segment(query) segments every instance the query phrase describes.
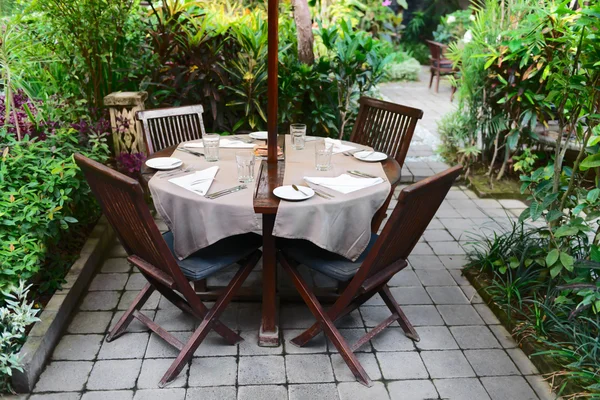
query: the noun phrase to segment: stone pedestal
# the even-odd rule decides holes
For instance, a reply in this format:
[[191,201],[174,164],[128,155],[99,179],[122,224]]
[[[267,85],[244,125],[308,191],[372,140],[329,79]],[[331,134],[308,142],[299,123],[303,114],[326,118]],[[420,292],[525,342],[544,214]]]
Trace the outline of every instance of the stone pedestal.
[[146,153],[146,148],[142,131],[142,127],[140,122],[136,121],[135,115],[137,111],[144,110],[144,103],[148,96],[147,92],[142,91],[138,92],[115,92],[108,95],[104,98],[104,105],[109,108],[115,156],[124,152],[131,153]]

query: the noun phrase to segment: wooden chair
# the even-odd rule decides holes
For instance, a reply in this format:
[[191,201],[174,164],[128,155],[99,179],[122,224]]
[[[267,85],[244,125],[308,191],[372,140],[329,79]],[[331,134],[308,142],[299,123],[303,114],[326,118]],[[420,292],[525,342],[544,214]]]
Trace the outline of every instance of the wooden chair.
[[[402,168],[418,121],[423,117],[423,110],[409,107],[368,97],[359,98],[360,109],[350,139],[353,142],[369,146],[388,155],[396,160]],[[386,216],[386,211],[396,187],[392,187],[390,194],[383,205],[373,218],[372,231],[376,233]]]
[[[290,342],[301,347],[323,330],[333,343],[355,376],[362,383],[370,387],[371,380],[355,356],[354,352],[394,322],[398,322],[408,338],[419,341],[419,336],[392,295],[387,284],[394,275],[407,266],[407,258],[432,219],[453,183],[461,172],[462,166],[456,166],[434,176],[421,181],[406,188],[400,193],[398,203],[380,236],[373,234],[368,247],[358,260],[353,262],[322,249],[307,241],[301,240],[282,240],[279,244],[278,258],[282,266],[291,276],[293,283],[314,316],[317,322]],[[352,345],[348,344],[336,328],[333,322],[356,309],[377,293],[381,296],[392,314]],[[346,285],[338,300],[326,311],[299,273],[297,268],[300,264],[304,265],[339,281]]]
[[[427,43],[430,50],[430,67],[431,75],[429,87],[430,89],[435,75],[436,81],[435,93],[439,93],[439,84],[441,76],[450,75],[454,75],[457,71],[453,66],[453,62],[445,57],[445,53],[447,46],[441,43],[429,40],[426,40]],[[453,86],[452,88],[451,101],[457,88],[457,87]]]
[[136,117],[142,124],[148,155],[150,155],[165,148],[187,141],[199,139],[204,135],[205,131],[202,118],[203,108],[200,104],[188,106],[138,111]]
[[[135,318],[181,352],[159,382],[161,387],[175,378],[207,335],[213,329],[232,345],[244,339],[221,323],[218,319],[236,291],[243,283],[260,258],[261,236],[251,233],[224,239],[198,252],[182,261],[178,261],[173,255],[173,235],[169,232],[161,235],[144,200],[142,188],[137,181],[79,154],[75,154],[76,163],[83,171],[92,190],[128,255],[128,261],[139,269],[148,282],[139,293],[107,337],[107,341],[111,341],[123,334],[130,323]],[[184,312],[192,315],[202,321],[191,337],[185,344],[140,311],[144,304],[155,290]],[[204,305],[192,288],[189,281],[203,279],[236,262],[240,264],[240,268],[210,310]]]

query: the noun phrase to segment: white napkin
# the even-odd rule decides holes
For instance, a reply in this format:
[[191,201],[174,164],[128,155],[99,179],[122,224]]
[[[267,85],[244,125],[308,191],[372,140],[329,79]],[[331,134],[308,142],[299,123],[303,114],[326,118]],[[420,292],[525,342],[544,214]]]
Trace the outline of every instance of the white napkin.
[[[220,148],[254,148],[256,145],[252,143],[247,143],[240,140],[221,138],[219,145]],[[203,148],[203,142],[193,142],[184,144],[184,148]]]
[[212,167],[183,176],[169,179],[170,182],[192,192],[202,196],[206,195],[220,167],[217,166]]
[[344,194],[350,193],[359,190],[384,182],[383,178],[359,178],[351,176],[347,174],[343,174],[337,177],[303,177],[306,181],[326,187]]
[[353,146],[346,145],[341,143],[341,140],[328,138],[325,138],[325,142],[333,145],[333,154],[336,154],[355,149],[355,147]]

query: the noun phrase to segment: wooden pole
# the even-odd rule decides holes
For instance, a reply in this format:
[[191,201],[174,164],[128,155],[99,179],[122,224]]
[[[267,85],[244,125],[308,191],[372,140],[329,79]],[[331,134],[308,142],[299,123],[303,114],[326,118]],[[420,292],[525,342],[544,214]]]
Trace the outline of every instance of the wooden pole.
[[268,3],[268,111],[267,115],[268,135],[268,155],[267,162],[271,165],[277,164],[277,134],[278,112],[278,12],[279,0],[269,0]]

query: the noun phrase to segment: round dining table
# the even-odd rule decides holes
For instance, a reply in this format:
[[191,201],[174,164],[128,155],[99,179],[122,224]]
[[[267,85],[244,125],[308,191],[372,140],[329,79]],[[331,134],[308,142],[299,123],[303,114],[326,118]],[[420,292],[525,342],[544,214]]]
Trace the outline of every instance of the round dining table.
[[[262,300],[262,316],[259,334],[259,346],[279,346],[280,337],[277,319],[277,285],[276,272],[277,268],[275,236],[273,234],[280,199],[273,194],[273,190],[283,184],[285,171],[285,160],[280,160],[275,164],[269,164],[266,160],[262,160],[259,166],[257,176],[254,183],[253,207],[255,213],[262,216],[263,259],[262,266],[262,291],[259,295]],[[371,224],[371,230],[376,233],[386,216],[386,210],[392,198],[394,190],[401,178],[401,166],[394,158],[389,157],[380,163],[391,186],[391,190],[384,203],[374,215]],[[142,184],[147,187],[150,180],[157,171],[145,165],[141,169]],[[170,157],[175,152],[178,146],[172,146],[156,152],[147,158]],[[210,300],[211,296],[208,292],[206,297],[202,296],[205,286],[197,284],[196,289],[203,300]],[[278,135],[278,145],[285,151],[285,135]]]

